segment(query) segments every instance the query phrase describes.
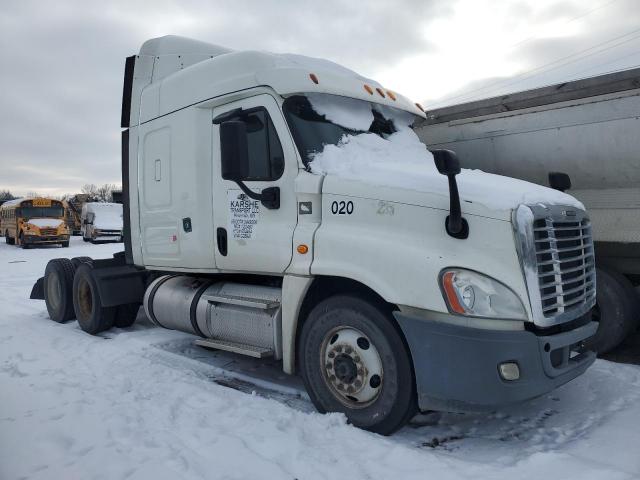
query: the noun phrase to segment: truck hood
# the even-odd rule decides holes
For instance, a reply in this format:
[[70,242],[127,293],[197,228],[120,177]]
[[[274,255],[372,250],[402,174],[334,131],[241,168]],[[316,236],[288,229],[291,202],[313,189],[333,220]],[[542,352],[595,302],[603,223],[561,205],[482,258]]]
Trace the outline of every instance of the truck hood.
[[[312,172],[325,175],[323,192],[384,200],[440,209],[449,209],[449,193],[447,177],[438,172],[432,155],[409,128],[405,127],[385,138],[369,133],[344,136],[338,145],[326,145],[322,151],[315,155],[309,165]],[[565,205],[583,209],[583,205],[571,196],[555,190],[524,181],[475,170],[463,169],[457,178],[463,213],[488,217],[503,220],[510,220],[512,210],[521,204],[532,204],[539,203]]]
[[56,228],[60,226],[63,222],[62,220],[54,218],[31,218],[27,223],[33,226],[40,228]]
[[[485,173],[477,170],[463,170],[457,178],[462,210],[463,214],[480,216],[500,220],[511,221],[512,210],[523,204],[532,204],[539,203],[565,205],[584,210],[584,205],[573,197],[558,191],[527,182],[507,177]],[[326,175],[322,186],[323,193],[381,200],[449,211],[450,203],[447,177],[441,175],[431,177],[413,176],[408,171],[405,179],[396,175],[375,178],[365,175],[360,179],[331,174]]]

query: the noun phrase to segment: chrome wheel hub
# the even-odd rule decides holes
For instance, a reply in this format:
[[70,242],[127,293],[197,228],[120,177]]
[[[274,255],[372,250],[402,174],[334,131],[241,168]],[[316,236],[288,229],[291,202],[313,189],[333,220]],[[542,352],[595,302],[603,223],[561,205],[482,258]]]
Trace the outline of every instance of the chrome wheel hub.
[[368,337],[358,330],[350,327],[339,327],[332,330],[326,335],[321,347],[321,361],[324,367],[323,372],[325,381],[336,398],[345,405],[351,408],[362,408],[371,404],[378,396],[382,390],[383,376],[382,362],[379,353]]

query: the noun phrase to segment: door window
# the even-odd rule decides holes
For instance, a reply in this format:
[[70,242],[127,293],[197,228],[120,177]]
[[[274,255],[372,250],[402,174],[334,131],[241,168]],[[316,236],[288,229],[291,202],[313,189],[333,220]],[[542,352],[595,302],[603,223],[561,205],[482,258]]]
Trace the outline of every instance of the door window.
[[276,131],[268,112],[263,107],[242,111],[238,116],[230,119],[236,121],[241,121],[246,124],[249,162],[249,174],[242,180],[251,181],[271,181],[276,180],[282,176],[284,169],[284,157],[283,150]]

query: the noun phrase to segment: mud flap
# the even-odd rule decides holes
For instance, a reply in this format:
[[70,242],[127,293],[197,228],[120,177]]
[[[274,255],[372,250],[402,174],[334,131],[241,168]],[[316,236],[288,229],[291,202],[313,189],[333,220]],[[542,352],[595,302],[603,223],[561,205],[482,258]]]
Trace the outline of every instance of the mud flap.
[[36,282],[32,288],[31,294],[30,295],[30,299],[35,299],[44,300],[44,277],[40,277]]

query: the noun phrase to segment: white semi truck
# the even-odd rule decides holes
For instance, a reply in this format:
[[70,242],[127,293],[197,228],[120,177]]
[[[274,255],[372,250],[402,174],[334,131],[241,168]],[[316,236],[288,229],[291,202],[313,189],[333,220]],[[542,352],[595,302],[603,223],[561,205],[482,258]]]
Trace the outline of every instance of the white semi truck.
[[132,323],[141,303],[154,325],[196,334],[199,346],[282,360],[283,372],[300,375],[317,410],[343,412],[354,425],[384,434],[393,433],[420,410],[475,411],[537,397],[583,373],[596,357],[584,344],[598,328],[590,318],[595,299],[595,271],[588,215],[577,200],[560,192],[505,177],[461,171],[453,151],[428,151],[409,126],[425,117],[420,106],[379,84],[331,62],[300,56],[228,49],[175,36],[148,40],[126,63],[122,115],[122,156],[125,251],[108,260],[52,259],[31,295],[45,300],[51,319],[61,322],[76,318],[81,328],[91,334]]
[[592,223],[598,271],[597,305],[593,316],[600,322],[597,334],[592,340],[593,347],[601,354],[610,351],[638,326],[640,318],[640,303],[633,287],[640,284],[640,136],[638,132],[640,124],[640,69],[632,69],[427,111],[427,118],[416,124],[415,130],[423,141],[432,147],[454,149],[464,160],[464,166],[518,178],[544,185],[558,183],[557,188],[567,189],[587,207]]

